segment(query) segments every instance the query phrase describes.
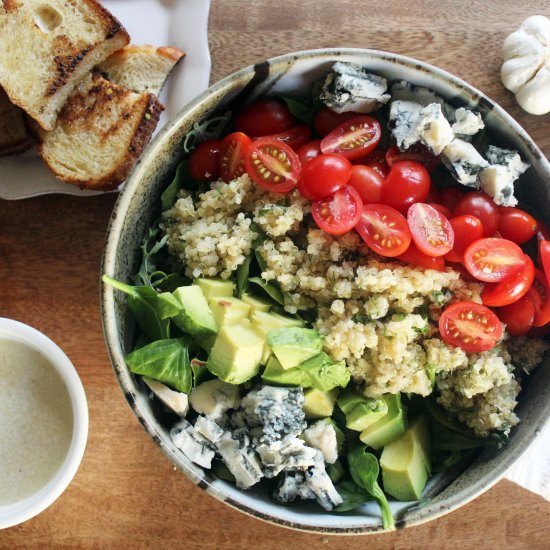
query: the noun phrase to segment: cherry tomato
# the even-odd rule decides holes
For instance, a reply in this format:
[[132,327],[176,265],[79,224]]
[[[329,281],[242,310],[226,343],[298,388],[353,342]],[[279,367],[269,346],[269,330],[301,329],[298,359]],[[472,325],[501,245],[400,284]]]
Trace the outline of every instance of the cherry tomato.
[[472,276],[461,263],[448,262],[446,255],[445,257],[446,265],[456,271],[460,274],[462,279],[468,282],[473,282],[478,283],[479,281]]
[[482,224],[484,233],[484,237],[489,237],[493,235],[498,228],[500,215],[498,207],[489,196],[482,192],[470,192],[463,195],[456,204],[453,210],[453,216],[469,214],[478,218]]
[[480,220],[474,216],[468,215],[463,215],[452,218],[449,220],[454,231],[455,236],[455,240],[453,248],[446,256],[446,260],[453,262],[462,262],[465,250],[473,242],[482,238],[483,232],[483,228]]
[[535,316],[535,307],[529,295],[525,295],[517,301],[509,305],[497,309],[496,313],[499,318],[506,326],[507,332],[513,336],[521,336],[527,334],[532,327]]
[[346,233],[355,227],[361,217],[363,204],[361,198],[356,190],[350,186],[346,186],[328,197],[314,202],[311,207],[312,216],[319,227],[328,233],[336,235],[340,235]]
[[338,126],[344,122],[361,115],[352,111],[341,113],[337,113],[326,107],[322,107],[316,114],[313,121],[313,125],[315,130],[319,136],[324,137]]
[[363,165],[353,165],[350,179],[348,183],[356,189],[364,203],[381,203],[381,196],[382,186],[384,179],[376,170],[369,166]]
[[439,193],[439,198],[438,202],[449,209],[451,211],[453,211],[458,201],[463,197],[465,193],[456,188],[450,187],[442,189]]
[[235,123],[235,130],[244,133],[252,138],[282,133],[287,131],[297,125],[297,121],[283,102],[272,99],[263,99],[254,102],[247,106],[236,116]]
[[420,251],[431,256],[442,256],[449,252],[453,247],[454,241],[454,231],[448,219],[438,211],[427,204],[421,203],[416,203],[411,206],[407,213],[407,219],[412,236],[413,241]]
[[503,328],[502,324],[496,315],[491,310],[484,306],[473,302],[457,302],[447,307],[441,315],[439,322],[439,331],[444,342],[462,349],[467,352],[476,353],[493,349],[502,336]]
[[442,214],[447,218],[451,218],[452,215],[450,210],[446,207],[440,204],[432,202],[426,202],[426,204],[427,204],[438,211]]
[[297,154],[300,160],[302,167],[308,162],[321,154],[320,145],[321,140],[313,140],[303,145],[297,150]]
[[386,161],[389,167],[391,167],[398,162],[407,161],[412,161],[424,165],[429,172],[433,171],[440,163],[440,159],[436,156],[426,147],[420,143],[415,143],[406,150],[402,152],[396,145],[387,150],[386,155]]
[[296,185],[301,168],[299,159],[295,152],[286,144],[271,138],[267,137],[253,141],[249,147],[245,159],[246,170],[252,179],[256,184],[273,192],[286,193],[293,189]]
[[424,166],[415,162],[403,161],[393,165],[382,186],[382,202],[396,209],[402,213],[406,213],[408,209],[413,203],[420,202],[424,202],[430,190],[430,178],[429,174]]
[[532,285],[527,294],[532,301],[535,309],[535,317],[533,323],[533,327],[540,327],[550,322],[550,289],[547,282],[546,277],[543,272],[538,269],[535,269],[535,277]]
[[513,303],[518,300],[526,294],[534,281],[535,268],[532,260],[526,255],[524,256],[525,262],[523,268],[512,277],[499,283],[489,283],[485,284],[481,296],[483,303],[491,307],[502,307]]
[[362,216],[356,227],[356,229],[368,246],[375,252],[383,256],[390,257],[395,257],[405,253],[411,242],[411,234],[406,220],[403,215],[396,210],[386,205],[374,204],[366,204],[363,208]]
[[340,155],[334,154],[322,154],[310,161],[303,167],[298,184],[298,189],[305,198],[312,200],[319,200],[329,196],[346,185],[351,177],[352,165],[347,159]]
[[228,182],[242,175],[245,171],[244,158],[250,144],[251,140],[248,136],[240,132],[235,132],[226,136],[222,141],[219,159],[219,173],[223,180]]
[[293,128],[285,132],[268,136],[265,136],[282,141],[296,151],[310,140],[311,134],[311,129],[306,125],[301,125]]
[[518,244],[522,244],[530,240],[537,233],[537,222],[532,216],[522,210],[511,207],[500,207],[499,211],[500,215],[498,229],[503,238],[510,240]]
[[542,265],[545,274],[548,282],[550,286],[550,241],[545,240],[541,240],[539,243],[539,264]]
[[361,158],[375,149],[380,141],[381,135],[381,127],[379,122],[375,118],[366,115],[356,117],[346,121],[338,126],[322,139],[320,147],[323,153],[338,153],[344,156],[350,160]]
[[494,283],[503,281],[512,277],[523,268],[525,255],[519,246],[509,240],[496,238],[484,238],[476,240],[468,246],[464,252],[463,258],[463,262],[466,268],[474,277],[480,281]]
[[435,257],[424,254],[419,250],[413,242],[411,242],[407,250],[402,254],[396,257],[398,260],[427,269],[431,269],[439,271],[445,271],[445,261],[443,257]]
[[219,175],[219,160],[222,141],[218,139],[212,139],[199,144],[194,150],[189,158],[189,169],[191,177],[196,181],[215,181]]

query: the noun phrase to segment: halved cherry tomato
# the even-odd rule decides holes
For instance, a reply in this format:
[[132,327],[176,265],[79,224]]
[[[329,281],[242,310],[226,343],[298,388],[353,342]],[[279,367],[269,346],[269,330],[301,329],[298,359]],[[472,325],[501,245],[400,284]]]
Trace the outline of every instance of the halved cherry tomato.
[[548,284],[550,285],[550,241],[544,240],[539,240],[539,247],[538,251],[539,257],[539,265],[542,265],[545,274],[547,279]]
[[308,162],[303,168],[298,184],[298,191],[306,198],[312,200],[319,200],[329,196],[346,185],[351,177],[352,165],[347,159],[340,155],[334,154],[322,154]]
[[356,189],[364,203],[380,203],[381,201],[382,187],[384,179],[376,170],[369,166],[363,165],[353,165],[352,167],[351,176],[348,183]]
[[449,252],[453,247],[454,241],[454,232],[450,223],[446,217],[434,208],[424,203],[416,203],[411,206],[407,213],[407,219],[412,236],[413,241],[420,251],[431,256],[442,256]]
[[392,167],[395,163],[405,161],[412,161],[424,165],[429,172],[433,171],[440,163],[440,158],[436,156],[426,147],[420,143],[415,143],[406,150],[402,152],[396,145],[388,149],[386,153],[386,161],[389,167]]
[[498,207],[489,196],[482,192],[470,192],[463,195],[456,204],[453,211],[454,216],[469,214],[478,218],[482,224],[484,233],[484,237],[489,237],[493,235],[498,228],[500,215]]
[[439,198],[438,202],[448,208],[452,213],[457,203],[457,202],[466,194],[459,189],[452,187],[441,189],[439,193]]
[[205,141],[197,146],[191,154],[189,158],[189,172],[194,181],[212,181],[216,180],[219,174],[219,160],[222,141],[218,139],[213,139]]
[[274,134],[266,137],[279,140],[286,144],[296,151],[308,142],[311,136],[311,129],[306,125],[301,125],[290,129],[282,133]]
[[308,162],[321,154],[320,146],[321,140],[314,140],[309,142],[302,146],[296,151],[301,163],[302,167]]
[[483,232],[483,228],[480,220],[474,216],[468,215],[463,215],[452,218],[449,220],[454,231],[455,236],[455,240],[453,248],[446,256],[446,260],[453,262],[462,262],[466,248],[473,242],[482,238]]
[[526,294],[533,283],[535,272],[535,268],[533,262],[526,254],[524,257],[525,263],[523,268],[512,277],[499,283],[489,283],[485,284],[481,296],[483,303],[491,307],[502,307],[514,303]]
[[403,215],[396,210],[386,205],[374,204],[366,204],[363,208],[362,216],[355,228],[369,247],[375,252],[383,256],[390,257],[398,256],[404,253],[410,245],[411,239],[411,234],[406,220]]
[[523,267],[525,262],[525,254],[519,246],[509,240],[496,238],[484,238],[476,240],[468,246],[464,252],[463,258],[463,262],[467,270],[477,279],[484,282],[496,283],[509,279]]
[[510,240],[518,244],[522,244],[530,240],[537,233],[537,223],[535,219],[526,212],[517,208],[501,206],[499,210],[500,216],[498,230],[503,238]]
[[542,271],[538,269],[535,269],[535,277],[532,285],[527,294],[532,301],[535,309],[535,317],[533,323],[533,327],[540,327],[550,322],[550,289],[546,280],[546,277]]
[[254,102],[247,106],[236,116],[234,125],[236,130],[244,133],[252,138],[282,133],[287,131],[297,125],[297,121],[283,102],[273,99],[263,99]]
[[496,313],[499,318],[506,326],[507,332],[513,336],[521,336],[527,334],[532,327],[535,316],[535,307],[529,295],[525,295],[517,301],[509,305],[497,309]]
[[229,182],[245,173],[244,159],[251,141],[249,137],[243,133],[239,132],[235,132],[226,136],[222,141],[219,159],[219,173],[223,180]]
[[365,115],[353,118],[343,123],[338,126],[322,139],[321,144],[321,149],[323,153],[338,153],[344,156],[350,160],[361,158],[375,149],[380,141],[381,135],[381,127],[379,122],[375,118]]
[[450,219],[452,215],[450,210],[446,207],[440,204],[432,202],[427,202],[425,203],[437,210],[442,214],[448,219]]
[[319,227],[328,233],[336,235],[340,235],[346,233],[355,227],[361,217],[363,204],[361,198],[356,190],[350,185],[338,190],[331,196],[315,202],[311,205],[312,216]]
[[439,331],[444,342],[462,349],[467,352],[476,353],[493,349],[502,336],[503,328],[502,324],[496,315],[491,310],[484,306],[473,302],[457,302],[447,307],[441,315],[439,322]]
[[409,161],[403,161],[393,165],[382,186],[382,202],[396,209],[402,213],[406,213],[408,209],[413,203],[424,202],[430,190],[430,176],[426,169],[423,165]]
[[273,192],[286,193],[293,189],[296,185],[301,168],[299,159],[295,152],[286,144],[268,137],[256,140],[251,143],[246,154],[245,161],[246,170],[252,179],[256,184]]
[[338,126],[344,122],[361,115],[361,114],[350,111],[349,112],[337,113],[326,107],[322,107],[316,114],[313,121],[313,125],[316,132],[322,137],[326,136],[328,134]]
[[413,242],[411,242],[407,250],[402,254],[396,257],[398,260],[427,269],[431,269],[439,271],[445,271],[445,261],[442,256],[438,257],[430,256],[423,253],[419,250]]

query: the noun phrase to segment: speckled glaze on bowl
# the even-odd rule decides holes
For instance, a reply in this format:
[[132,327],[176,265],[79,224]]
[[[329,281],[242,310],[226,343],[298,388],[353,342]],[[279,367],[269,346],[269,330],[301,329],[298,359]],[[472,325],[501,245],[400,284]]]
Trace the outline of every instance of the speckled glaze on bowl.
[[[222,111],[267,93],[302,93],[337,60],[355,62],[391,80],[404,79],[415,84],[432,88],[455,106],[468,105],[480,111],[495,143],[517,148],[532,168],[523,176],[518,194],[520,199],[534,206],[546,219],[550,219],[550,187],[545,182],[550,181],[550,163],[516,121],[482,93],[451,74],[417,60],[381,51],[353,49],[326,49],[299,52],[267,60],[234,73],[211,87],[186,106],[172,122],[168,124],[151,144],[132,173],[116,204],[108,230],[102,272],[125,282],[139,263],[139,246],[147,227],[159,214],[159,198],[182,158],[181,141],[194,123],[207,117],[215,111]],[[120,385],[136,417],[162,450],[193,482],[216,498],[245,513],[287,527],[306,531],[341,534],[373,533],[383,531],[377,506],[370,504],[345,515],[323,513],[319,507],[309,504],[287,507],[274,504],[261,489],[244,492],[221,480],[215,479],[185,457],[170,441],[169,428],[161,422],[162,414],[140,381],[129,372],[123,359],[130,349],[134,326],[127,312],[125,296],[102,284],[101,293],[102,317],[106,341],[112,364]],[[522,421],[514,430],[508,446],[496,453],[485,452],[465,469],[440,475],[430,482],[421,501],[413,504],[392,503],[398,529],[432,520],[465,505],[495,484],[528,449],[550,416],[550,365],[547,360],[535,373],[521,397],[518,413]]]

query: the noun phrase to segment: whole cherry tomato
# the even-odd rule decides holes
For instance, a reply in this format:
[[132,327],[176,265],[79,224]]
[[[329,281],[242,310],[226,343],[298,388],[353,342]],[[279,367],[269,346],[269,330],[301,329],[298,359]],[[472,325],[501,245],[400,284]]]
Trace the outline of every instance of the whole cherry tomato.
[[198,145],[191,154],[189,158],[189,169],[192,179],[198,181],[215,181],[219,175],[219,160],[222,141],[218,139],[212,139],[204,142]]
[[518,244],[522,244],[534,237],[537,231],[537,223],[535,219],[526,212],[517,208],[509,207],[500,207],[499,212],[500,213],[498,230],[502,237],[510,240]]
[[334,154],[321,154],[307,163],[303,168],[301,174],[298,184],[298,191],[306,198],[312,200],[319,200],[329,196],[345,186],[351,177],[352,165],[347,159],[340,155]]
[[491,236],[498,230],[500,214],[498,206],[493,202],[492,198],[482,192],[470,192],[463,195],[456,204],[453,210],[453,215],[456,216],[468,214],[476,217],[481,221],[483,228],[483,234],[486,238]]
[[351,176],[349,180],[349,184],[356,189],[364,203],[380,203],[381,201],[382,187],[384,179],[374,168],[366,165],[353,165],[352,167]]
[[431,183],[429,173],[423,165],[409,161],[403,161],[393,165],[382,186],[382,203],[394,208],[402,213],[406,213],[409,207],[413,204],[419,202],[424,202],[428,195]]
[[297,121],[291,113],[285,103],[274,99],[262,99],[252,103],[243,109],[235,118],[235,130],[243,133],[252,138],[266,136],[285,132],[297,125]]

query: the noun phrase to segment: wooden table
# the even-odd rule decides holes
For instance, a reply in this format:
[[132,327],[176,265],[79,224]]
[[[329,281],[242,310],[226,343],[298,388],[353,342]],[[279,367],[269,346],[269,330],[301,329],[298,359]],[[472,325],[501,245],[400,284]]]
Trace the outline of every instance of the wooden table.
[[[99,313],[98,281],[103,238],[116,195],[89,198],[54,196],[11,202],[0,202],[0,315],[29,323],[53,338],[72,359],[85,385],[90,408],[90,432],[86,454],[74,481],[58,501],[45,512],[25,524],[0,532],[0,548],[51,548],[64,546],[94,548],[160,548],[215,549],[347,548],[437,549],[468,548],[550,549],[550,503],[504,480],[476,501],[439,520],[403,531],[375,536],[342,538],[298,533],[252,519],[215,501],[178,473],[140,427],[119,390],[105,351]],[[342,46],[377,48],[413,56],[453,72],[487,93],[519,120],[546,154],[550,156],[550,115],[538,119],[521,111],[499,80],[501,42],[526,16],[540,13],[550,16],[548,1],[458,0],[361,2],[357,0],[213,0],[210,21],[210,43],[213,62],[212,81],[260,59],[300,49]]]

